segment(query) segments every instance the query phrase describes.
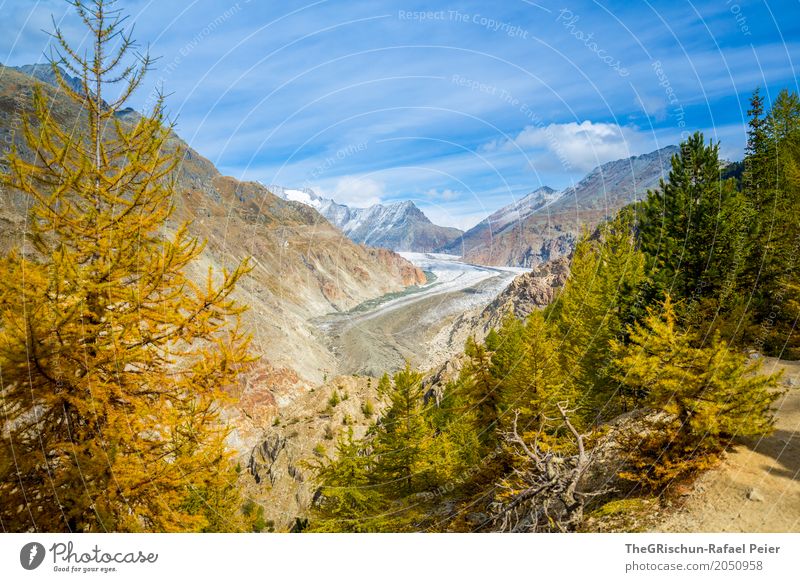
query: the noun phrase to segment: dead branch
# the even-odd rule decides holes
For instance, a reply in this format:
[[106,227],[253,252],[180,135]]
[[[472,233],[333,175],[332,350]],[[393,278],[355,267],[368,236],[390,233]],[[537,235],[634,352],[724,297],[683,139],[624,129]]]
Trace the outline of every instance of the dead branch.
[[571,422],[566,407],[561,404],[557,405],[562,422],[572,437],[577,453],[565,455],[542,449],[539,442],[544,430],[544,420],[531,443],[527,443],[518,432],[518,411],[515,415],[512,430],[504,434],[504,439],[523,460],[522,466],[518,468],[499,487],[506,494],[499,496],[505,500],[493,505],[493,523],[496,530],[510,532],[554,531],[563,532],[575,531],[582,521],[585,504],[592,497],[606,493],[607,489],[592,491],[585,490],[585,475],[591,464],[591,456],[587,454],[585,447],[586,435],[579,433]]

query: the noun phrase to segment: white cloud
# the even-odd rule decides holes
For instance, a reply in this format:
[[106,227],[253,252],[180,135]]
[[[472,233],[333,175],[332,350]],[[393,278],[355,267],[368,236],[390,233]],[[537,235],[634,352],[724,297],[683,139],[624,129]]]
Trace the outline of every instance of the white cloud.
[[631,156],[647,149],[647,144],[650,140],[633,127],[601,122],[596,123],[588,120],[579,123],[573,122],[540,126],[526,126],[514,139],[503,144],[504,150],[515,146],[524,149],[536,149],[545,150],[554,156],[565,171],[575,170],[586,171],[606,162]]
[[385,185],[381,182],[372,178],[355,176],[343,176],[338,179],[332,188],[328,189],[314,186],[312,188],[322,196],[333,199],[339,203],[354,207],[368,207],[381,202],[385,197]]
[[461,196],[461,193],[448,188],[443,190],[439,190],[435,188],[431,188],[426,192],[426,196],[431,199],[436,200],[449,201],[457,199]]

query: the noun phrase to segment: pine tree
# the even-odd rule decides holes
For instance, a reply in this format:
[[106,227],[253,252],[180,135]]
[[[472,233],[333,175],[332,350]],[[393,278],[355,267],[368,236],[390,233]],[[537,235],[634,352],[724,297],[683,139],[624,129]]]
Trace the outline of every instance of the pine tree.
[[612,416],[618,412],[617,392],[618,384],[613,380],[609,347],[611,340],[623,336],[626,324],[636,309],[638,289],[644,281],[644,256],[636,247],[632,229],[633,219],[629,212],[623,212],[614,220],[601,226],[596,237],[584,236],[576,245],[567,282],[555,301],[545,310],[545,317],[553,322],[552,340],[558,347],[558,355],[564,375],[563,381],[575,391],[576,406],[581,406],[587,420],[594,421],[599,416]]
[[797,139],[798,123],[800,116],[800,97],[795,93],[790,93],[787,89],[783,89],[773,102],[766,120],[766,131],[774,151],[778,156],[783,151],[781,147],[788,140]]
[[747,140],[745,151],[743,187],[747,196],[756,212],[762,212],[768,190],[771,188],[770,163],[770,151],[764,114],[763,98],[756,88],[750,100]]
[[372,476],[372,467],[373,459],[364,443],[354,438],[352,426],[345,436],[340,436],[336,445],[335,458],[327,462],[315,464],[316,477],[320,485],[313,508],[313,518],[311,522],[311,531],[322,532],[368,532],[383,531],[388,528],[388,521],[381,516],[387,510],[387,504]]
[[492,372],[492,364],[491,355],[483,344],[476,341],[474,337],[469,337],[466,342],[464,354],[468,358],[461,371],[459,381],[459,386],[461,398],[469,410],[473,412],[479,439],[484,449],[491,449],[496,445],[501,403],[501,396],[498,384]]
[[436,481],[445,483],[463,479],[465,472],[481,460],[480,428],[476,418],[476,412],[463,399],[463,392],[456,381],[448,384],[444,389],[440,405],[430,411],[434,430],[434,454],[438,456]]
[[374,436],[375,473],[387,489],[406,496],[414,491],[418,484],[424,484],[432,468],[427,455],[430,440],[433,435],[424,413],[422,374],[411,369],[408,362],[404,369],[394,374],[392,383],[388,391],[389,403]]
[[648,258],[648,271],[655,284],[655,293],[649,300],[662,300],[668,294],[684,300],[683,305],[686,311],[683,315],[686,324],[709,328],[721,311],[728,312],[736,309],[740,275],[744,271],[750,251],[749,224],[752,220],[752,208],[738,191],[731,180],[721,180],[718,143],[706,145],[702,134],[697,132],[682,143],[680,153],[673,156],[669,177],[657,190],[650,192],[642,207],[640,227],[641,248]]
[[760,225],[753,262],[759,269],[756,284],[756,310],[753,335],[758,348],[772,354],[796,358],[800,353],[800,339],[796,331],[796,322],[800,313],[792,307],[797,303],[796,286],[800,279],[800,266],[797,259],[800,246],[800,217],[797,211],[800,201],[800,100],[796,94],[783,90],[775,100],[766,119],[766,132],[769,143],[771,187],[767,192],[759,220]]
[[498,347],[492,355],[492,372],[501,395],[502,414],[501,425],[504,432],[511,430],[511,423],[518,414],[519,430],[538,429],[545,416],[555,418],[557,411],[554,405],[558,402],[574,402],[577,394],[566,388],[551,330],[541,311],[534,311],[529,315],[524,324],[511,315],[505,319],[498,337]]
[[[142,81],[151,59],[125,64],[134,45],[111,1],[72,2],[94,41],[88,57],[71,48],[58,28],[54,35],[60,51],[52,67],[63,93],[86,113],[86,128],[62,128],[50,114],[48,94],[39,87],[33,96],[33,115],[25,119],[24,136],[35,157],[31,160],[12,150],[0,179],[4,187],[30,199],[29,248],[11,253],[0,261],[0,357],[3,433],[0,461],[0,519],[3,529],[49,531],[177,531],[235,527],[226,513],[239,503],[231,488],[237,478],[223,443],[228,431],[219,419],[219,402],[250,358],[247,338],[232,321],[244,310],[229,297],[248,268],[246,264],[197,284],[184,273],[204,249],[183,224],[168,238],[163,234],[173,211],[174,171],[181,158],[168,147],[162,100],[131,126],[115,115]],[[60,76],[59,65],[81,78],[82,88],[76,91]],[[118,99],[105,103],[106,88],[121,81]]]

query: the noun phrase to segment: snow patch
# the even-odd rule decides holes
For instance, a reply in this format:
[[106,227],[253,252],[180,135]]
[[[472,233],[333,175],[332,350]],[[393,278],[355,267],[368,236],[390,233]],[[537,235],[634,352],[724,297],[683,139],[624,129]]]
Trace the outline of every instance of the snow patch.
[[322,201],[318,198],[312,198],[312,195],[307,191],[292,189],[284,189],[286,199],[292,201],[299,202],[318,209],[322,207]]

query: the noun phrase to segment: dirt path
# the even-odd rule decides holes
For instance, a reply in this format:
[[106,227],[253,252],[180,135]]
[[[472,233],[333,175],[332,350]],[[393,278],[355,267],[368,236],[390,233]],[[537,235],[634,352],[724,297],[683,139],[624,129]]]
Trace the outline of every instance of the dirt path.
[[684,506],[654,529],[660,531],[683,532],[800,532],[800,362],[790,362],[767,358],[764,366],[766,373],[784,369],[784,380],[788,391],[778,403],[776,431],[768,437],[745,442],[729,452],[721,465],[705,474],[697,481]]

